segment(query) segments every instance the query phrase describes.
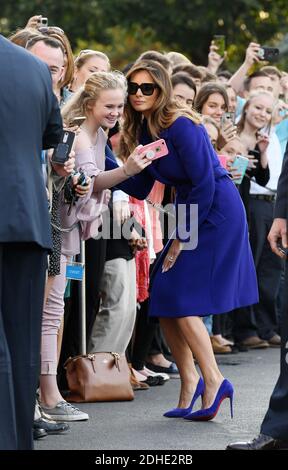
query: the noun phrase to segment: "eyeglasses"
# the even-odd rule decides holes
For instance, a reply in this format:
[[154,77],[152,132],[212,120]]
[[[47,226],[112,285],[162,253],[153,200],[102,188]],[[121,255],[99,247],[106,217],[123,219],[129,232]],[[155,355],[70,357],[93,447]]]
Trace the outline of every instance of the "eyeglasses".
[[38,31],[43,34],[55,33],[58,34],[63,35],[65,34],[63,30],[59,27],[55,26],[42,26],[38,28]]
[[143,83],[139,85],[138,83],[134,82],[128,82],[128,94],[131,95],[135,95],[137,92],[139,88],[144,96],[151,96],[154,92],[155,89],[159,88],[159,86],[153,83]]

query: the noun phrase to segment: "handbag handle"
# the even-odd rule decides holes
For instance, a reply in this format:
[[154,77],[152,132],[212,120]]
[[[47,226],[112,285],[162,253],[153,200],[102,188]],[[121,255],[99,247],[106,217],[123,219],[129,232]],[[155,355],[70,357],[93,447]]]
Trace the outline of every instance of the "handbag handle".
[[[95,372],[94,362],[95,360],[95,354],[88,354],[86,355],[79,355],[74,357],[70,357],[66,360],[64,364],[64,368],[67,369],[67,365],[71,362],[73,361],[74,362],[79,359],[82,358],[86,358],[90,360],[94,371]],[[120,372],[120,363],[119,365],[120,358],[120,354],[115,352],[109,352],[107,353],[112,355],[114,359],[114,363],[119,372]]]

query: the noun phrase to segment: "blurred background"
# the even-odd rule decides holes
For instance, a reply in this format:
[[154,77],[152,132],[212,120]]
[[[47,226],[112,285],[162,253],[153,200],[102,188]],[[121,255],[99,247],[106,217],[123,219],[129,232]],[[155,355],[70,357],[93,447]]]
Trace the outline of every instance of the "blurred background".
[[5,36],[21,27],[25,26],[29,17],[39,13],[48,18],[49,26],[57,25],[64,29],[70,40],[74,51],[90,48],[105,52],[109,57],[114,68],[120,68],[137,57],[145,50],[154,49],[164,52],[173,50],[184,53],[197,65],[206,65],[209,45],[214,34],[222,34],[226,36],[227,50],[230,70],[236,69],[243,60],[247,45],[252,41],[258,42],[262,45],[277,46],[280,50],[279,66],[287,70],[288,62],[288,0],[282,0],[159,0],[0,0],[0,31]]

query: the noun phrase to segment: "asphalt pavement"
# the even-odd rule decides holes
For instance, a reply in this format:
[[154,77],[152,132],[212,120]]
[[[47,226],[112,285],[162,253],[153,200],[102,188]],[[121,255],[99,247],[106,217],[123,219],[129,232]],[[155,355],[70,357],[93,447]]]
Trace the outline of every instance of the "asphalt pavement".
[[198,423],[180,419],[169,419],[162,416],[162,413],[176,405],[180,383],[179,379],[171,379],[162,386],[151,387],[147,390],[136,391],[134,401],[130,402],[80,404],[79,408],[88,413],[91,418],[85,422],[75,422],[70,424],[71,430],[67,435],[48,436],[35,442],[35,448],[43,450],[175,450],[222,450],[231,441],[248,439],[258,434],[260,425],[268,406],[269,399],[279,374],[280,354],[280,348],[270,348],[265,350],[256,350],[243,353],[217,356],[217,361],[224,376],[232,382],[235,388],[234,401],[234,419],[230,418],[229,400],[224,401],[216,418],[212,421],[204,423]]

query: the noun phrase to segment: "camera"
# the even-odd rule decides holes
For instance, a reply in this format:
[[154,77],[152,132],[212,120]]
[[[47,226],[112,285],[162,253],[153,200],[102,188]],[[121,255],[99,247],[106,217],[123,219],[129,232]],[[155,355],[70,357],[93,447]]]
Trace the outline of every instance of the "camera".
[[[66,182],[64,188],[64,197],[65,203],[69,204],[68,215],[70,215],[72,207],[79,198],[79,197],[76,192],[76,187],[77,185],[86,186],[87,184],[87,176],[83,170],[81,169],[80,168],[78,172],[76,172],[72,173],[66,180]],[[74,181],[75,176],[78,177],[77,181],[75,184]]]
[[40,25],[43,26],[48,26],[48,18],[46,17],[42,17],[40,20]]
[[277,59],[279,54],[279,49],[277,48],[270,47],[266,46],[262,46],[259,50],[258,52],[258,56],[260,60],[267,61],[272,61]]

